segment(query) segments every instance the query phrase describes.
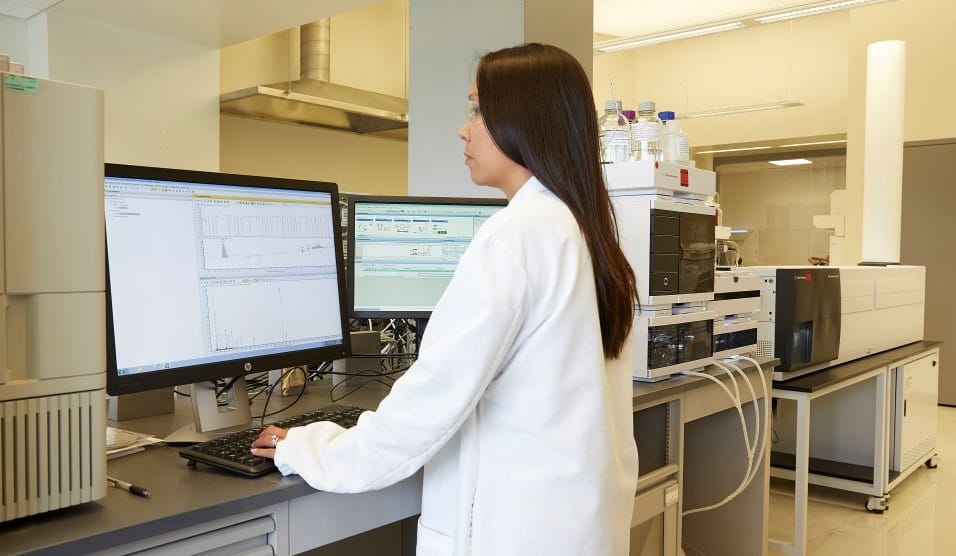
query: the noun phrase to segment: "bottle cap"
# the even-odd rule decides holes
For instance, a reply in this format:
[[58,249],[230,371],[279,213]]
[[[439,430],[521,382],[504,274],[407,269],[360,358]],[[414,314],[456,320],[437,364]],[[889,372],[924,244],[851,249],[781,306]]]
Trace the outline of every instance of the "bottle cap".
[[675,113],[672,111],[663,111],[658,114],[658,116],[662,121],[675,120]]
[[619,100],[607,100],[604,104],[605,110],[621,110],[622,106],[622,102]]
[[627,119],[628,121],[632,121],[636,119],[636,114],[634,110],[623,110],[622,113],[623,117]]
[[646,100],[642,101],[638,104],[638,109],[640,112],[644,112],[648,111],[655,112],[656,105],[654,101]]

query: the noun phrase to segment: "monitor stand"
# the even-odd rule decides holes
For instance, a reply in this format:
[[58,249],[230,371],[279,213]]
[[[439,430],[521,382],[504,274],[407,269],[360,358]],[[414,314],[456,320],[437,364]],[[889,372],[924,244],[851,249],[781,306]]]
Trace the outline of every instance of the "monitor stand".
[[163,439],[168,444],[189,444],[207,441],[238,428],[248,428],[252,423],[249,398],[246,389],[244,377],[238,377],[226,391],[227,403],[221,407],[218,403],[215,384],[211,381],[190,384],[190,393],[193,410],[194,422],[180,428]]

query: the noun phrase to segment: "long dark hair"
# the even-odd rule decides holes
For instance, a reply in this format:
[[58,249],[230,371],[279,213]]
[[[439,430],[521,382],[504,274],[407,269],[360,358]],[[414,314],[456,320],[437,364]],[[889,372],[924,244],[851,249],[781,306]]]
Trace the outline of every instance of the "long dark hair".
[[596,289],[604,355],[610,359],[620,355],[632,325],[636,296],[635,276],[619,245],[616,221],[606,189],[600,164],[598,128],[594,100],[586,73],[576,59],[562,49],[549,45],[531,43],[487,53],[480,59],[477,70],[477,85],[482,117],[493,140],[507,157],[526,168],[568,207],[580,227],[591,256]]

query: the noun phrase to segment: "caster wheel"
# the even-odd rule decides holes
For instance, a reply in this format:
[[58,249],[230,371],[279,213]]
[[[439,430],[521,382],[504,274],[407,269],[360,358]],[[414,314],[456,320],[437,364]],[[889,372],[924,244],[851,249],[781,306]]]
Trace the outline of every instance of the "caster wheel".
[[938,455],[934,455],[923,464],[928,468],[931,469],[936,469],[938,466]]
[[865,504],[865,509],[870,512],[878,514],[882,514],[889,509],[889,502],[888,497],[870,497]]

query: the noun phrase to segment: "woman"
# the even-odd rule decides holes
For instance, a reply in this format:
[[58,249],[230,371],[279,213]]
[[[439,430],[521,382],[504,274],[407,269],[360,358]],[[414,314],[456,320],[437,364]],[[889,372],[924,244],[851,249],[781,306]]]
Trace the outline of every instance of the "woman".
[[[615,222],[602,178],[594,103],[584,70],[569,54],[553,46],[529,44],[492,52],[481,58],[468,102],[468,118],[459,131],[473,182],[503,190],[510,203],[484,224],[461,259],[454,276],[434,311],[416,363],[395,385],[376,411],[364,413],[351,430],[325,422],[286,431],[269,426],[253,444],[255,454],[273,457],[283,474],[298,473],[317,490],[355,492],[386,488],[425,467],[421,518],[418,530],[418,555],[626,555],[638,468],[632,426],[629,334],[636,296],[634,275],[617,243]],[[281,439],[274,451],[272,434]]]

